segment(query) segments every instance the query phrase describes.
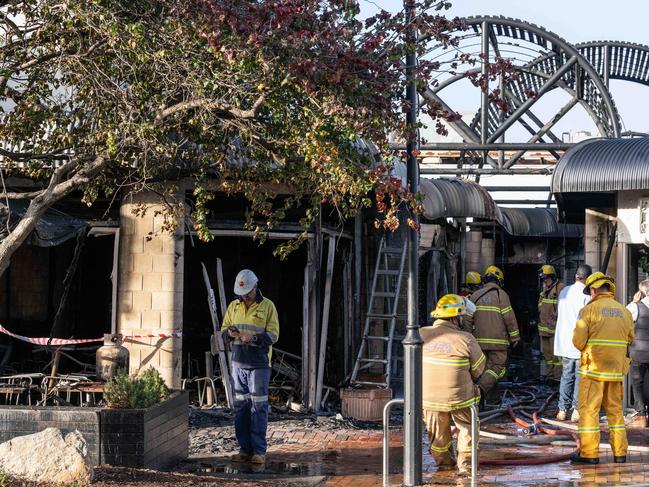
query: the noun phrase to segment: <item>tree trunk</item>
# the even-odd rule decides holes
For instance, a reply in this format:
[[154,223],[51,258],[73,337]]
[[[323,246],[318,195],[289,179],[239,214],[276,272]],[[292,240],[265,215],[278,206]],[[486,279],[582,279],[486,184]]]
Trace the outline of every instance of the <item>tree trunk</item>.
[[0,243],[0,277],[8,268],[13,254],[24,242],[33,230],[41,217],[52,205],[74,190],[88,182],[104,168],[108,161],[103,156],[99,156],[67,180],[61,182],[61,178],[79,165],[79,161],[71,161],[55,171],[51,178],[48,188],[40,195],[32,199],[23,217],[16,227]]

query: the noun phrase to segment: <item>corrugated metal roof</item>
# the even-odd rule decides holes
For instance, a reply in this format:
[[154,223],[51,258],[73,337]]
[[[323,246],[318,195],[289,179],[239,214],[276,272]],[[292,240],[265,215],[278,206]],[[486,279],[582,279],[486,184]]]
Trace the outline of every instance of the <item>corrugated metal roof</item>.
[[556,194],[569,193],[611,192],[625,190],[649,189],[649,137],[624,139],[591,139],[578,144],[567,150],[555,168],[552,180],[552,192]]
[[430,220],[448,217],[469,217],[494,220],[502,224],[503,218],[500,209],[485,189],[474,182],[457,178],[446,178],[428,179],[422,178],[420,182],[420,191],[423,195],[424,217]]
[[555,209],[539,208],[500,208],[504,218],[504,228],[510,235],[517,236],[560,237],[573,238],[583,236],[583,225],[557,223],[557,213]]

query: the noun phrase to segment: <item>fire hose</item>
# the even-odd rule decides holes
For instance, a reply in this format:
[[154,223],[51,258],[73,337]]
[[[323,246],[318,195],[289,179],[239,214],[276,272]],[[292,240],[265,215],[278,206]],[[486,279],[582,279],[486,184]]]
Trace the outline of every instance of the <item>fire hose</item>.
[[[547,406],[555,393],[552,393],[546,400],[532,415],[533,420],[531,424],[516,416],[511,405],[508,408],[508,412],[513,422],[525,428],[525,433],[534,435],[539,434],[546,434],[550,436],[570,436],[576,441],[576,448],[573,452],[534,458],[513,459],[507,460],[481,460],[480,465],[503,466],[514,466],[539,465],[564,461],[569,459],[571,455],[579,452],[580,445],[578,435],[572,431],[566,430],[559,430],[545,429],[537,417]],[[524,442],[524,439],[512,438],[509,442],[511,443]]]

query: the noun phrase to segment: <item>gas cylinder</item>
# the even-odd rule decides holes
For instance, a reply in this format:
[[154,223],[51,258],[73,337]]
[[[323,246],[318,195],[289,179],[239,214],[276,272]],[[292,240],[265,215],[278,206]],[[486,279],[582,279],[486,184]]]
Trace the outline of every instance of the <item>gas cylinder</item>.
[[97,350],[96,355],[96,375],[99,380],[107,381],[115,377],[118,371],[123,371],[128,372],[129,368],[129,353],[127,349],[121,345],[121,335],[106,334],[104,337],[104,345]]

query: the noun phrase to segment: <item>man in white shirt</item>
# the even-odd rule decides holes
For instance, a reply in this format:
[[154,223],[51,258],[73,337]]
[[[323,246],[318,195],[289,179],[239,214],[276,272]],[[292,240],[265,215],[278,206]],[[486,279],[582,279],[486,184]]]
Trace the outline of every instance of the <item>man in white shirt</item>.
[[635,341],[630,350],[631,363],[630,372],[630,378],[632,383],[633,397],[634,400],[633,405],[636,412],[633,416],[631,426],[647,427],[647,408],[646,399],[643,395],[643,391],[645,387],[645,379],[649,370],[649,280],[645,280],[639,283],[639,290],[634,296],[633,300],[626,308],[631,312],[635,325],[634,329],[635,335]]
[[579,421],[579,414],[577,409],[579,384],[580,351],[573,345],[572,338],[580,310],[592,299],[583,293],[585,287],[584,282],[588,276],[592,274],[592,267],[582,263],[577,269],[574,284],[566,287],[560,292],[558,300],[557,321],[554,339],[554,355],[562,358],[562,374],[560,384],[560,395],[558,407],[557,419],[562,421],[566,419],[568,410],[572,408],[571,422]]

